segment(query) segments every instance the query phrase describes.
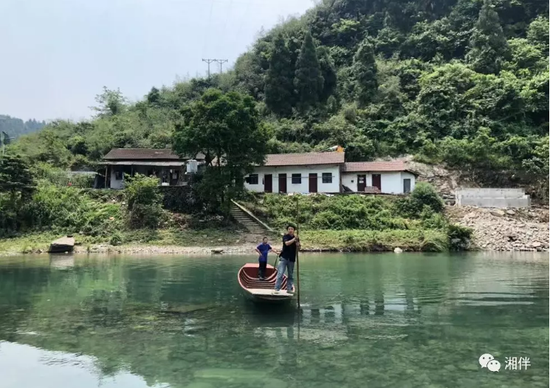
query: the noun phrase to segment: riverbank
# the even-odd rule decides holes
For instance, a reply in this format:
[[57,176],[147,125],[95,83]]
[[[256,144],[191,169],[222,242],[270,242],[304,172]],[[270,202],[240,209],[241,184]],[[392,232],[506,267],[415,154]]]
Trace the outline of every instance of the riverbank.
[[[78,235],[74,236],[76,240],[75,253],[167,254],[194,255],[211,254],[213,250],[221,251],[225,254],[254,254],[254,248],[264,236],[252,234],[232,228],[206,229],[173,229],[141,230],[122,232],[118,236],[123,243],[113,244],[116,239]],[[548,251],[548,208],[515,209],[511,210],[447,207],[445,213],[450,220],[460,225],[472,228],[474,232],[469,250],[495,251]],[[413,252],[441,252],[449,249],[448,237],[444,231],[429,229],[393,230],[351,230],[305,230],[300,233],[303,252],[377,252],[392,251],[396,248]],[[61,235],[50,233],[40,233],[27,235],[11,239],[0,239],[0,256],[28,253],[46,253],[51,242]],[[268,237],[276,248],[279,243],[279,235],[273,234]]]
[[[221,251],[225,254],[254,254],[255,247],[261,241],[263,236],[227,230],[214,230],[189,231],[162,230],[150,231],[136,231],[132,233],[133,242],[117,245],[110,244],[108,240],[95,239],[88,236],[75,235],[76,244],[74,253],[113,253],[136,254],[209,254],[213,251]],[[447,249],[445,233],[429,230],[399,230],[389,231],[345,230],[339,231],[321,230],[319,231],[303,231],[300,235],[302,242],[302,252],[376,252],[393,251],[396,247],[406,251],[420,252],[425,251],[443,251]],[[15,255],[23,253],[43,254],[47,252],[50,242],[60,236],[49,233],[44,233],[9,239],[0,240],[0,255]],[[276,248],[279,244],[279,235],[270,235],[270,241]]]
[[527,209],[490,209],[471,207],[447,207],[446,215],[451,221],[473,229],[472,242],[477,249],[485,251],[532,251],[547,252],[549,248],[549,207],[534,207]]

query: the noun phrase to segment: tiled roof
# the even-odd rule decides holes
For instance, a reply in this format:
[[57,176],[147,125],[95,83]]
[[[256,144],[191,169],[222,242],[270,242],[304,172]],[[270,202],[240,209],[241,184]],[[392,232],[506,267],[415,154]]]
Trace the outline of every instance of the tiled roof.
[[264,165],[268,167],[297,166],[306,165],[322,165],[343,164],[345,160],[345,154],[342,152],[315,152],[311,153],[300,153],[278,154],[268,154]]
[[[104,160],[172,160],[189,159],[187,158],[181,158],[170,149],[157,149],[135,148],[114,148],[109,153],[104,156]],[[204,155],[200,152],[196,159],[204,159]]]
[[343,168],[343,172],[391,172],[410,171],[404,161],[384,161],[380,162],[351,162],[345,163]]

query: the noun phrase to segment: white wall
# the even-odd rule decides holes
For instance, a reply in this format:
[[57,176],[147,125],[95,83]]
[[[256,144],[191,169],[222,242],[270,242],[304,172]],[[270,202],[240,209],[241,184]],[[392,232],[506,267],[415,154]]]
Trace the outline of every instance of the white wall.
[[411,179],[411,191],[414,190],[415,184],[415,177],[413,174],[406,172],[354,172],[352,173],[342,173],[342,185],[346,186],[353,191],[358,191],[357,184],[357,175],[366,175],[366,186],[373,186],[372,181],[372,174],[381,174],[381,192],[389,194],[403,194],[403,179]]
[[110,170],[110,188],[113,189],[120,189],[124,188],[124,178],[123,180],[124,175],[122,172],[121,176],[122,174],[122,178],[121,180],[117,180],[116,177],[116,169],[111,167]]
[[[266,167],[257,167],[253,173],[258,174],[258,184],[249,184],[245,182],[245,188],[254,192],[264,192],[264,176],[271,173],[273,177],[273,193],[279,193],[279,174],[287,174],[287,193],[309,193],[309,173],[317,173],[317,184],[319,193],[340,193],[340,168],[336,165],[327,165],[325,166],[310,166]],[[332,183],[323,183],[322,178],[323,173],[332,173]],[[301,173],[301,184],[292,184],[292,174]]]

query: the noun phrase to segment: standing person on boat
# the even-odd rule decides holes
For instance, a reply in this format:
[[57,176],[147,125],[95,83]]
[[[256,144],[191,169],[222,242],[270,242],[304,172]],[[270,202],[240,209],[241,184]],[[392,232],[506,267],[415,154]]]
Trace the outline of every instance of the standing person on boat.
[[265,276],[267,263],[268,259],[267,258],[269,252],[273,252],[278,253],[269,245],[267,237],[263,237],[262,243],[256,247],[256,251],[259,255],[259,267],[258,276],[260,280],[265,280]]
[[293,277],[294,267],[296,260],[296,253],[300,245],[299,238],[295,233],[294,227],[289,225],[287,228],[287,233],[283,237],[283,245],[277,270],[277,278],[275,286],[275,293],[279,292],[281,288],[283,276],[286,269],[287,273],[287,293],[292,293],[293,287]]

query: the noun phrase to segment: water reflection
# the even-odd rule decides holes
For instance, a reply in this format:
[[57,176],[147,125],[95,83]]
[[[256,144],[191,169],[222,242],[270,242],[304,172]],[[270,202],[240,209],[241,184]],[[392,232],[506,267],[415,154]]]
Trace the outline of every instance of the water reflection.
[[[448,386],[450,380],[458,387],[492,387],[505,382],[511,386],[548,386],[548,263],[531,257],[527,260],[468,256],[459,257],[408,255],[305,256],[301,268],[302,306],[256,306],[244,300],[235,281],[236,271],[247,258],[130,258],[66,257],[9,259],[0,264],[0,341],[31,345],[39,349],[91,356],[99,380],[128,371],[141,378],[150,386],[166,384],[172,387],[306,387],[333,386],[364,387],[366,382],[373,386]],[[520,351],[537,360],[538,369],[525,374],[491,376],[477,372],[477,351],[514,355]],[[16,351],[3,348],[14,361],[33,367]],[[6,387],[16,387],[24,379],[16,377]],[[115,386],[131,386],[121,379]]]
[[75,259],[74,256],[70,255],[71,256],[65,255],[51,255],[50,258],[50,267],[53,269],[63,270],[68,269],[74,267],[75,263]]

